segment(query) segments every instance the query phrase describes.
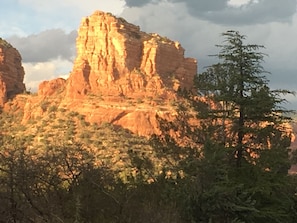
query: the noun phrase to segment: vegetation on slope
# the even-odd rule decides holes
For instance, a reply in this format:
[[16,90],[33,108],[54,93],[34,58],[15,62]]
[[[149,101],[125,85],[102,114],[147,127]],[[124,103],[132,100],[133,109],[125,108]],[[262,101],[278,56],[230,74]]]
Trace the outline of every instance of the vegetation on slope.
[[[264,54],[257,52],[262,47],[244,44],[245,37],[233,31],[223,34],[226,41],[217,57],[223,62],[211,66],[205,73],[198,75],[197,90],[204,96],[201,101],[193,92],[181,92],[185,99],[175,104],[179,117],[173,122],[159,119],[163,134],[159,136],[152,136],[150,140],[135,136],[128,131],[106,123],[99,125],[86,122],[85,117],[78,113],[59,108],[52,103],[38,105],[49,114],[32,120],[26,124],[20,124],[23,115],[16,104],[11,103],[12,113],[1,112],[0,187],[0,222],[121,222],[125,223],[178,222],[248,223],[277,222],[297,222],[296,177],[287,173],[290,163],[290,136],[282,123],[287,122],[286,111],[279,106],[282,102],[281,94],[291,92],[270,90],[261,65]],[[181,144],[180,137],[184,140]]]

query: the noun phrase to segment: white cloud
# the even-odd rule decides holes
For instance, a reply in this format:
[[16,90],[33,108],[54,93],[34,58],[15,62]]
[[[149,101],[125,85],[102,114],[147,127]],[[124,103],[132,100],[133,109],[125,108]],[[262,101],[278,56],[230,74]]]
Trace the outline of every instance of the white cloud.
[[237,8],[245,6],[252,4],[255,4],[260,3],[258,2],[262,0],[229,0],[227,3],[227,5],[233,7]]
[[40,0],[1,0],[0,15],[1,15],[0,24],[0,36],[6,38],[12,35],[16,35],[24,37],[33,33],[37,33],[49,29],[62,29],[68,32],[78,28],[82,17],[88,16],[97,10],[107,11],[117,15],[121,13],[125,4],[124,0],[73,0],[52,0],[48,1]]
[[227,3],[227,5],[234,7],[239,7],[247,4],[251,2],[251,0],[229,0]]
[[36,92],[40,83],[45,80],[49,80],[61,77],[66,79],[68,76],[72,68],[73,64],[73,63],[67,60],[57,59],[48,62],[28,63],[23,63],[23,65],[25,72],[25,76],[24,81],[26,85],[26,89],[32,91],[32,92]]
[[61,11],[61,9],[69,9],[66,11],[62,11],[62,13],[71,14],[73,10],[79,13],[78,17],[80,14],[88,13],[84,16],[90,15],[89,14],[96,10],[100,10],[110,12],[115,14],[119,14],[122,10],[124,5],[125,5],[125,2],[120,0],[82,0],[52,0],[48,1],[34,0],[18,0],[20,4],[24,5],[33,9],[39,12],[46,13],[50,12],[50,13],[54,12]]

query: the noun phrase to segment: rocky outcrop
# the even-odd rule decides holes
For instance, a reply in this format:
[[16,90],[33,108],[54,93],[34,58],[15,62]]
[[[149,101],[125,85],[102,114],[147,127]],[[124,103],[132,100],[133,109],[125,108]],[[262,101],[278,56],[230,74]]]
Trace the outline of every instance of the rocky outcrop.
[[66,84],[66,80],[62,78],[58,78],[53,80],[48,81],[44,81],[39,84],[38,93],[39,96],[50,96],[61,93],[64,89]]
[[[60,79],[44,82],[40,84],[38,92],[40,103],[44,100],[50,101],[50,97],[56,99],[55,93],[61,92],[61,101],[59,107],[66,108],[84,115],[87,121],[99,123],[108,122],[126,128],[139,135],[148,136],[159,132],[156,114],[162,117],[170,117],[174,112],[169,101],[177,98],[177,90],[181,88],[192,89],[194,77],[197,73],[197,63],[195,59],[184,57],[184,50],[179,43],[157,34],[150,34],[140,31],[140,28],[108,13],[97,11],[92,15],[83,19],[78,32],[77,43],[77,56],[73,68],[67,81]],[[40,110],[33,108],[29,101],[25,109],[24,121],[41,115]]]
[[141,31],[139,27],[125,21],[124,19],[115,17],[109,13],[97,11],[92,15],[83,19],[78,32],[77,43],[77,55],[72,72],[68,80],[66,96],[70,98],[80,98],[89,93],[93,94],[108,95],[122,95],[134,97],[153,96],[159,95],[165,98],[171,97],[178,88],[184,88],[191,89],[193,85],[193,80],[194,76],[197,72],[197,63],[195,59],[189,58],[184,58],[184,50],[178,42],[172,41],[165,37],[155,34],[148,34]]
[[17,94],[25,92],[25,86],[23,82],[24,78],[24,70],[21,63],[21,57],[20,53],[7,42],[0,38],[0,106],[3,106],[7,99],[14,97]]

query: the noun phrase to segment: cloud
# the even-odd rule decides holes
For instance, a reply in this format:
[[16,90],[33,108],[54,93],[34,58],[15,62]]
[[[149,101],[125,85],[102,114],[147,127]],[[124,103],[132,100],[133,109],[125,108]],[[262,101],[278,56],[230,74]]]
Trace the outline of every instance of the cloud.
[[43,81],[46,80],[50,80],[59,77],[68,78],[68,76],[71,70],[73,65],[71,61],[59,59],[57,59],[50,61],[46,62],[30,63],[23,63],[23,65],[25,72],[25,76],[24,81],[26,85],[26,89],[32,91],[32,92],[36,92],[39,84]]
[[[230,0],[218,0],[214,1],[206,0],[163,0],[159,1],[151,0],[125,0],[128,7],[142,7],[149,4],[155,4],[159,3],[166,2],[174,4],[179,3],[183,3],[186,7],[188,11],[192,16],[209,21],[217,24],[232,25],[241,25],[257,23],[266,23],[274,21],[286,22],[290,22],[292,17],[296,11],[296,0],[282,0],[282,3],[278,0],[256,0],[243,1],[236,7],[232,7],[232,4],[230,4]],[[233,6],[235,5],[233,2]]]
[[91,0],[84,1],[62,0],[41,1],[39,0],[12,0],[3,0],[4,7],[0,8],[2,15],[5,15],[5,20],[0,20],[0,34],[17,49],[21,53],[23,60],[22,60],[25,71],[25,83],[27,88],[36,91],[41,81],[48,80],[58,77],[62,77],[67,78],[73,66],[73,61],[75,57],[75,45],[77,33],[74,29],[77,30],[82,17],[90,15],[96,10],[108,11],[118,15],[123,9],[124,1],[114,0],[105,1]]
[[[264,66],[273,74],[269,77],[274,88],[293,89],[296,82],[294,57],[297,53],[296,47],[291,44],[295,42],[294,38],[297,34],[296,0],[208,0],[110,0],[106,1],[90,0],[83,1],[63,0],[42,1],[38,0],[12,0],[4,0],[2,12],[6,19],[0,21],[0,34],[21,52],[26,73],[25,80],[27,88],[36,89],[40,82],[68,74],[73,65],[72,61],[75,55],[75,44],[76,32],[71,30],[77,29],[82,17],[90,15],[96,10],[106,11],[123,17],[128,21],[140,26],[143,31],[158,33],[171,39],[179,41],[186,50],[186,55],[198,59],[199,72],[203,72],[203,67],[213,64],[213,59],[206,55],[218,53],[215,45],[222,42],[220,35],[224,31],[232,29],[246,35],[248,43],[263,44],[268,48],[264,51],[269,55]],[[7,11],[7,3],[12,5]],[[10,36],[14,33],[19,36]],[[285,81],[290,78],[293,81]]]
[[68,33],[60,29],[52,29],[24,37],[12,36],[6,39],[9,42],[19,51],[23,58],[22,62],[25,72],[24,82],[27,89],[33,92],[36,92],[40,83],[45,80],[50,80],[59,77],[67,78],[69,73],[72,69],[75,55],[75,40],[77,36],[77,31],[73,31]]
[[171,4],[173,3],[164,3],[162,4],[148,4],[141,8],[134,7],[125,9],[121,15],[123,17],[128,21],[132,23],[140,26],[143,31],[151,33],[157,33],[163,36],[165,36],[172,40],[180,42],[185,49],[186,56],[197,58],[199,65],[199,69],[205,66],[209,65],[207,55],[214,53],[214,45],[218,43],[220,34],[221,32],[226,31],[224,27],[188,15],[186,6],[181,3]]
[[141,7],[146,5],[147,4],[152,3],[157,1],[149,0],[125,0],[126,4],[126,6],[131,7]]
[[[223,10],[211,13],[203,13],[201,17],[215,23],[221,24],[244,25],[248,25],[257,23],[258,24],[263,24],[271,22],[291,22],[292,18],[296,11],[296,0],[283,0],[281,4],[278,0],[261,0],[257,1],[252,1],[249,3],[238,8],[226,6]],[[189,8],[189,12],[193,15],[195,12]]]
[[198,12],[203,12],[220,10],[224,8],[227,4],[228,0],[218,0],[214,1],[206,0],[139,0],[125,0],[126,2],[126,6],[131,7],[140,7],[144,6],[148,4],[157,4],[162,2],[175,3],[185,3],[188,7],[192,7]]
[[19,4],[29,7],[38,12],[45,13],[58,13],[67,14],[67,16],[71,15],[71,16],[75,15],[77,17],[86,16],[96,10],[99,10],[111,12],[115,14],[119,14],[122,10],[125,3],[123,0],[107,0],[109,1],[101,0],[86,0],[82,1],[64,0],[53,0],[49,1],[31,0],[18,0]]
[[75,29],[79,26],[82,17],[88,16],[97,10],[100,10],[113,13],[113,14],[117,15],[121,13],[125,4],[124,0],[83,0],[52,0],[48,1],[38,0],[1,0],[0,15],[0,37],[6,38],[12,35],[16,35],[25,36],[43,31],[49,28],[60,28],[69,32]]
[[209,65],[207,55],[213,54],[218,51],[213,45],[222,43],[221,33],[230,30],[237,30],[242,34],[247,35],[247,43],[263,45],[267,48],[263,50],[270,56],[266,60],[268,65],[273,68],[284,66],[295,70],[295,64],[294,60],[297,53],[297,48],[287,43],[294,43],[297,32],[297,14],[292,15],[291,23],[271,22],[265,24],[261,23],[242,26],[234,25],[223,26],[219,24],[196,17],[191,16],[187,13],[188,7],[182,3],[177,3],[173,4],[168,2],[161,4],[148,4],[140,8],[134,7],[125,9],[121,15],[129,22],[139,25],[143,31],[158,33],[171,39],[179,41],[186,50],[186,55],[197,58],[200,65],[200,69],[205,66]]
[[75,53],[75,41],[77,34],[76,30],[69,33],[65,33],[62,29],[52,29],[51,30],[47,30],[37,34],[30,35],[26,37],[22,37],[14,36],[7,38],[7,41],[11,43],[14,47],[18,49],[22,56],[24,62],[32,62],[32,63],[49,61],[56,58],[60,58],[66,60],[72,61]]
[[200,12],[204,12],[206,13],[219,11],[224,10],[225,7],[227,6],[228,0],[215,0],[217,1],[201,0],[197,1],[195,0],[169,0],[172,2],[182,2],[186,4],[189,11],[192,12],[196,12],[195,15],[199,13]]
[[[193,57],[198,60],[198,73],[203,72],[205,67],[215,63],[215,58],[207,56],[217,53],[219,49],[214,46],[217,44],[221,44],[223,40],[219,34],[228,30],[237,30],[242,34],[247,36],[246,43],[263,45],[267,48],[262,51],[268,55],[262,65],[272,74],[268,76],[272,89],[281,89],[296,90],[296,69],[294,60],[297,53],[297,48],[291,45],[295,40],[297,33],[297,14],[291,17],[291,23],[283,23],[278,21],[240,26],[236,23],[232,25],[223,25],[195,16],[189,15],[187,5],[181,2],[177,3],[164,2],[161,4],[147,4],[142,7],[127,7],[121,15],[128,21],[140,26],[143,31],[157,33],[170,39],[179,41],[185,49],[186,56]],[[289,99],[292,103],[292,107],[297,105],[296,100]],[[244,5],[239,7],[245,7]]]

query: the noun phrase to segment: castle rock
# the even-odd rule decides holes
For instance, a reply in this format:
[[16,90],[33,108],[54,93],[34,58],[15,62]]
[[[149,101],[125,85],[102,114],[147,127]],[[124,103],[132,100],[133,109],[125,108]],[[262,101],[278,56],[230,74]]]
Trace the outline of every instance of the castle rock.
[[[185,51],[179,43],[157,34],[149,34],[141,31],[139,27],[129,23],[122,18],[118,18],[109,13],[97,11],[90,16],[82,19],[76,42],[77,54],[73,68],[67,80],[59,79],[42,82],[39,86],[38,94],[41,100],[49,100],[49,98],[62,98],[59,107],[69,109],[84,115],[87,121],[93,123],[109,122],[117,126],[121,126],[139,135],[148,136],[159,132],[156,115],[169,119],[175,111],[170,105],[170,101],[178,99],[177,89],[183,89],[192,90],[194,77],[197,73],[197,61],[192,58],[184,58]],[[28,102],[24,112],[24,121],[41,115],[42,111],[38,110],[34,113],[32,107],[32,102]]]
[[67,83],[66,90],[66,97],[71,98],[80,98],[88,94],[110,95],[114,96],[123,95],[131,97],[148,97],[157,95],[164,98],[170,98],[176,90],[185,88],[190,90],[193,86],[193,81],[194,77],[197,73],[197,63],[195,59],[184,57],[184,50],[179,43],[168,39],[157,34],[149,34],[142,32],[138,26],[128,23],[124,19],[116,17],[106,12],[97,11],[89,17],[84,18],[78,31],[78,35],[76,44],[77,48],[77,55],[74,66]]

